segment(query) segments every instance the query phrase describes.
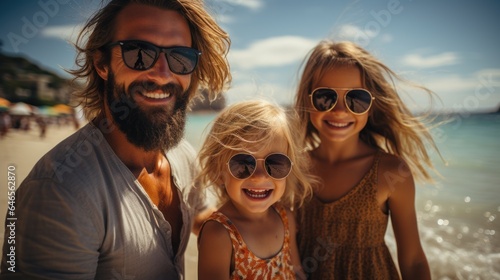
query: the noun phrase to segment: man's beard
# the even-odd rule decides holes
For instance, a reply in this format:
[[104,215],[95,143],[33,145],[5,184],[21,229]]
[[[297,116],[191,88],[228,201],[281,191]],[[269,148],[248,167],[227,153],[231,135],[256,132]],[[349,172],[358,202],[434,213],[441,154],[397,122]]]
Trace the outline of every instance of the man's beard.
[[[106,100],[114,122],[118,127],[126,136],[128,141],[146,151],[168,150],[176,146],[183,137],[186,120],[186,114],[188,102],[187,93],[183,92],[181,86],[174,84],[168,84],[161,87],[153,82],[134,82],[130,84],[126,92],[125,86],[116,84],[113,73],[109,72],[106,88]],[[151,107],[146,110],[141,109],[132,96],[138,89],[142,92],[159,90],[162,92],[171,94],[175,99],[175,104],[173,106],[167,106],[163,107],[159,106]]]

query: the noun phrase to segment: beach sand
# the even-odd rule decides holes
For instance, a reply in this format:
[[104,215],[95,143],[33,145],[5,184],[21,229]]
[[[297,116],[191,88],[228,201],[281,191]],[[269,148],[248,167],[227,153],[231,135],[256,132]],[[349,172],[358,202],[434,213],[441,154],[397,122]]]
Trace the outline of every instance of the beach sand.
[[[45,138],[41,139],[38,128],[34,125],[30,131],[22,131],[11,129],[7,135],[0,140],[0,169],[0,216],[3,223],[7,208],[8,196],[7,176],[9,166],[15,166],[15,179],[17,187],[28,174],[36,162],[47,152],[62,140],[77,130],[71,125],[56,126],[58,125],[52,125],[48,127]],[[196,236],[192,234],[188,246],[185,257],[186,261],[186,280],[192,280],[197,279],[197,259]],[[0,235],[3,245],[3,240],[5,228],[2,226],[0,230]]]

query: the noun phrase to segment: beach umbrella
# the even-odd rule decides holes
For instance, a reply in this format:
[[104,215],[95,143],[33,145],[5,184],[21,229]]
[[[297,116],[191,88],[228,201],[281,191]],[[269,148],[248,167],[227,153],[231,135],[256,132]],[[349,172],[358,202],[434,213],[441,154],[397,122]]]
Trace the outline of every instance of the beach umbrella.
[[59,114],[65,115],[63,114],[69,115],[73,114],[73,109],[72,107],[65,104],[57,104],[52,107],[52,111],[53,110]]
[[11,102],[8,100],[4,98],[1,98],[0,96],[0,106],[6,106],[6,107],[10,106]]
[[30,105],[27,104],[22,102],[20,102],[13,104],[9,109],[9,114],[14,115],[22,116],[26,116],[31,115],[31,114],[33,111]]
[[9,100],[0,97],[0,112],[8,111],[10,104],[11,104]]
[[48,106],[41,106],[37,108],[39,109],[38,110],[37,114],[45,116],[56,116],[59,114],[52,108],[54,107]]

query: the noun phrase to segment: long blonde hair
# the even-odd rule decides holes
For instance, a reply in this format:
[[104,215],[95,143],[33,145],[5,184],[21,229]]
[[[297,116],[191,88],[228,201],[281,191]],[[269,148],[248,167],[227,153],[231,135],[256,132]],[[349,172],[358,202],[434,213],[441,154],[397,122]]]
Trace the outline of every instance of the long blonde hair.
[[434,93],[426,88],[406,81],[361,47],[351,42],[336,42],[325,40],[319,43],[309,54],[305,61],[295,100],[295,108],[299,113],[302,128],[305,132],[305,144],[310,148],[316,147],[320,142],[318,132],[310,121],[310,113],[311,107],[309,95],[317,82],[328,69],[340,66],[351,66],[358,67],[362,74],[362,79],[365,88],[371,92],[376,98],[369,112],[368,123],[360,133],[360,138],[369,145],[400,157],[407,162],[416,179],[431,182],[432,178],[427,169],[435,170],[426,148],[426,143],[430,144],[433,149],[439,153],[436,145],[422,117],[414,116],[401,99],[394,84],[396,80],[404,84],[408,84],[422,90],[430,95],[432,101]]
[[98,52],[103,52],[99,64],[108,64],[110,60],[110,53],[101,48],[109,43],[116,29],[116,17],[126,6],[133,3],[147,5],[178,12],[186,19],[190,28],[193,43],[192,47],[202,52],[199,63],[192,75],[191,84],[188,90],[189,99],[193,98],[198,92],[199,87],[206,88],[211,99],[215,99],[217,95],[224,91],[231,80],[230,68],[226,57],[231,43],[230,39],[227,33],[216,24],[215,20],[205,11],[202,0],[111,0],[106,6],[101,9],[88,20],[78,37],[75,46],[77,50],[76,64],[78,69],[66,71],[74,76],[74,81],[79,83],[82,78],[85,83],[83,88],[77,90],[74,94],[82,107],[87,120],[91,120],[99,114],[103,107],[105,86],[105,82],[98,74],[94,65],[94,60]]
[[280,202],[287,207],[300,206],[304,200],[312,195],[312,184],[314,180],[308,171],[310,167],[309,160],[301,145],[298,124],[298,116],[293,111],[287,112],[279,106],[264,100],[255,100],[236,103],[223,110],[214,121],[212,127],[203,144],[199,154],[201,169],[199,180],[202,186],[213,186],[219,199],[219,204],[225,203],[229,198],[222,183],[222,172],[227,169],[226,163],[236,150],[250,153],[273,143],[276,139],[284,138],[288,145],[287,155],[293,163],[291,173],[286,179],[286,190]]

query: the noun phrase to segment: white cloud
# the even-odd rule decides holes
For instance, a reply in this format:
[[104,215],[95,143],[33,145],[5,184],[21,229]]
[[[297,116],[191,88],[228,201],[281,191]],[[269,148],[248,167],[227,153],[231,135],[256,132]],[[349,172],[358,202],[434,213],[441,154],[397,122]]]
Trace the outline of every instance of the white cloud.
[[[500,104],[500,69],[483,69],[470,75],[460,75],[456,74],[442,75],[433,74],[420,78],[424,81],[422,84],[436,93],[440,100],[433,109],[443,109],[447,111],[466,112],[489,110],[496,110]],[[429,99],[426,95],[415,92],[410,89],[406,89],[407,93],[402,95],[403,100],[413,109],[418,109],[425,108],[429,103]]]
[[427,78],[425,82],[425,86],[436,92],[448,92],[467,91],[471,91],[474,87],[477,82],[470,77],[465,77],[455,74],[450,74],[450,75],[430,77]]
[[391,43],[393,40],[393,36],[389,34],[383,34],[381,37],[381,41],[384,43]]
[[206,3],[207,8],[214,16],[218,21],[223,23],[223,19],[229,19],[231,18],[228,14],[232,13],[235,7],[240,6],[251,10],[256,11],[260,10],[264,5],[264,0],[211,0]]
[[224,2],[230,5],[237,6],[242,6],[253,10],[257,10],[264,6],[264,1],[262,0],[221,0],[218,2]]
[[495,87],[499,88],[500,86],[500,69],[482,69],[476,73],[477,80],[486,87],[491,89]]
[[224,14],[219,14],[221,15],[216,15],[215,18],[219,24],[229,24],[234,22],[235,21],[234,17]]
[[393,35],[386,33],[381,33],[380,30],[375,30],[364,28],[364,29],[356,25],[352,24],[344,24],[337,27],[331,32],[330,37],[337,41],[350,41],[354,42],[363,47],[367,46],[374,40],[378,40],[382,43],[386,44],[393,41]]
[[284,66],[299,61],[303,60],[309,50],[310,51],[317,43],[317,41],[301,37],[293,36],[282,36],[280,37],[274,37],[254,42],[246,49],[232,49],[229,53],[228,58],[232,67],[243,69],[252,69],[262,67],[271,67]]
[[346,24],[341,26],[337,32],[336,36],[343,40],[350,40],[352,41],[357,40],[360,38],[368,37],[371,38],[375,37],[377,34],[372,31],[368,30],[363,30],[359,27],[355,25],[350,24]]
[[45,37],[57,38],[66,41],[75,42],[78,35],[83,26],[84,25],[64,25],[60,26],[50,26],[45,28],[41,31],[41,35]]
[[282,105],[291,104],[294,96],[294,91],[280,84],[274,83],[262,82],[258,82],[249,80],[238,83],[234,83],[230,89],[225,93],[227,101],[230,104],[241,101],[247,100],[251,100],[256,98],[265,99]]
[[440,54],[431,56],[425,57],[420,54],[410,54],[403,57],[403,63],[408,66],[419,68],[432,68],[444,66],[457,64],[459,61],[459,57],[457,53],[451,52],[445,52]]

